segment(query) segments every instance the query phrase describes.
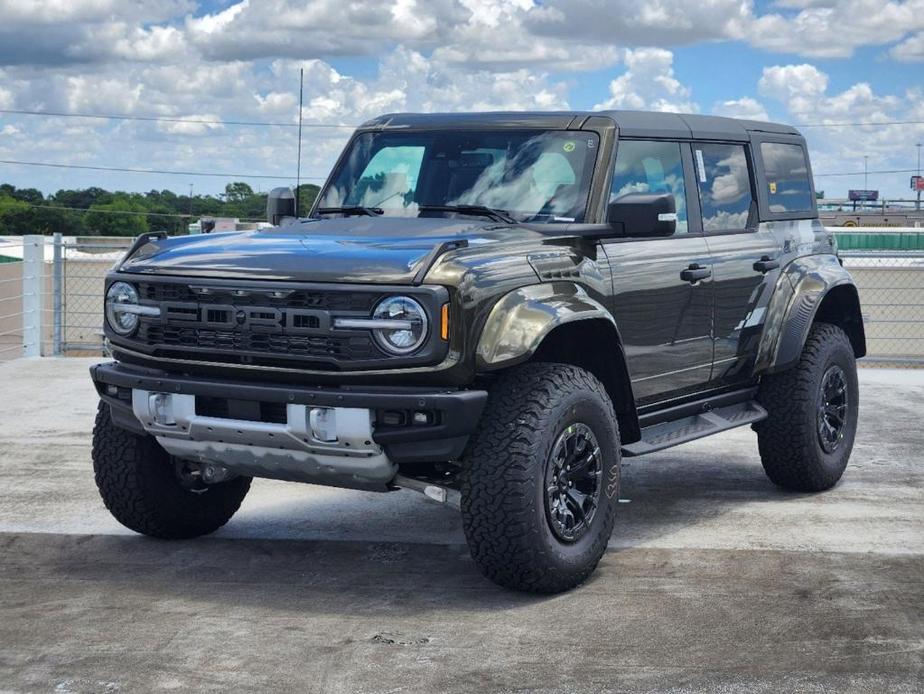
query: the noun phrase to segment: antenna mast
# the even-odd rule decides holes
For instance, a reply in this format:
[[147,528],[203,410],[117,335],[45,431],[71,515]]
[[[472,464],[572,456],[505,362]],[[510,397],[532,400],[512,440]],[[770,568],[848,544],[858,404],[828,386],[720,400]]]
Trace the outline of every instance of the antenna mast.
[[297,158],[297,169],[295,195],[295,216],[298,217],[299,211],[300,185],[300,169],[302,141],[303,85],[303,68],[300,68],[299,108],[298,117],[298,135]]

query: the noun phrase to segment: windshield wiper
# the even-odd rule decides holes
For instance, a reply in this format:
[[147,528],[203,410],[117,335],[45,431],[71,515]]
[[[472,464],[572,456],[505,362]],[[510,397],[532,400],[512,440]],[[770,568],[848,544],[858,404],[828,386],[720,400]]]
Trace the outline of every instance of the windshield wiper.
[[507,211],[480,205],[419,205],[418,210],[426,212],[428,211],[439,212],[457,212],[462,214],[484,216],[499,222],[510,223],[517,223],[517,220],[510,215]]
[[315,213],[322,214],[342,214],[346,216],[360,215],[369,216],[379,216],[383,214],[383,209],[376,207],[354,206],[345,206],[341,207],[326,207],[317,209]]

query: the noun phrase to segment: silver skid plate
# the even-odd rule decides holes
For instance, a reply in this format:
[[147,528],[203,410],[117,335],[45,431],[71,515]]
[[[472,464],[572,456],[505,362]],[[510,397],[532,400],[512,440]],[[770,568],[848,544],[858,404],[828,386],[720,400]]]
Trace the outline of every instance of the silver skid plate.
[[310,406],[286,404],[286,424],[218,418],[196,414],[195,395],[163,393],[137,389],[132,392],[133,411],[145,430],[156,438],[159,444],[172,455],[197,462],[222,465],[236,474],[380,491],[385,491],[397,473],[397,467],[373,440],[372,413],[367,408],[334,408],[336,441],[322,441],[313,436],[309,426]]

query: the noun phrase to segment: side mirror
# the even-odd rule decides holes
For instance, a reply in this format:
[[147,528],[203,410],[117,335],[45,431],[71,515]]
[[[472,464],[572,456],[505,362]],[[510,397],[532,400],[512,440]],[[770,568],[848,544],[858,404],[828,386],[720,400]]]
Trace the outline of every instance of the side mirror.
[[607,220],[610,225],[621,225],[625,237],[664,237],[673,235],[676,230],[677,215],[674,195],[670,193],[632,193],[622,196],[607,206]]
[[266,209],[267,221],[274,226],[279,225],[286,217],[291,218],[295,218],[295,197],[293,191],[287,187],[277,187],[270,191],[267,198],[267,205]]

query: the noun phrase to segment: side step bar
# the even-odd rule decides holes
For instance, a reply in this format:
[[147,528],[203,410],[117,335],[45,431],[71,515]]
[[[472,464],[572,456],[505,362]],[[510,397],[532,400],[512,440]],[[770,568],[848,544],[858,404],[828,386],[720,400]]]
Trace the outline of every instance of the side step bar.
[[721,395],[659,411],[640,418],[642,439],[622,447],[622,456],[633,457],[665,449],[727,430],[762,420],[768,416],[766,410],[754,400],[756,388]]

